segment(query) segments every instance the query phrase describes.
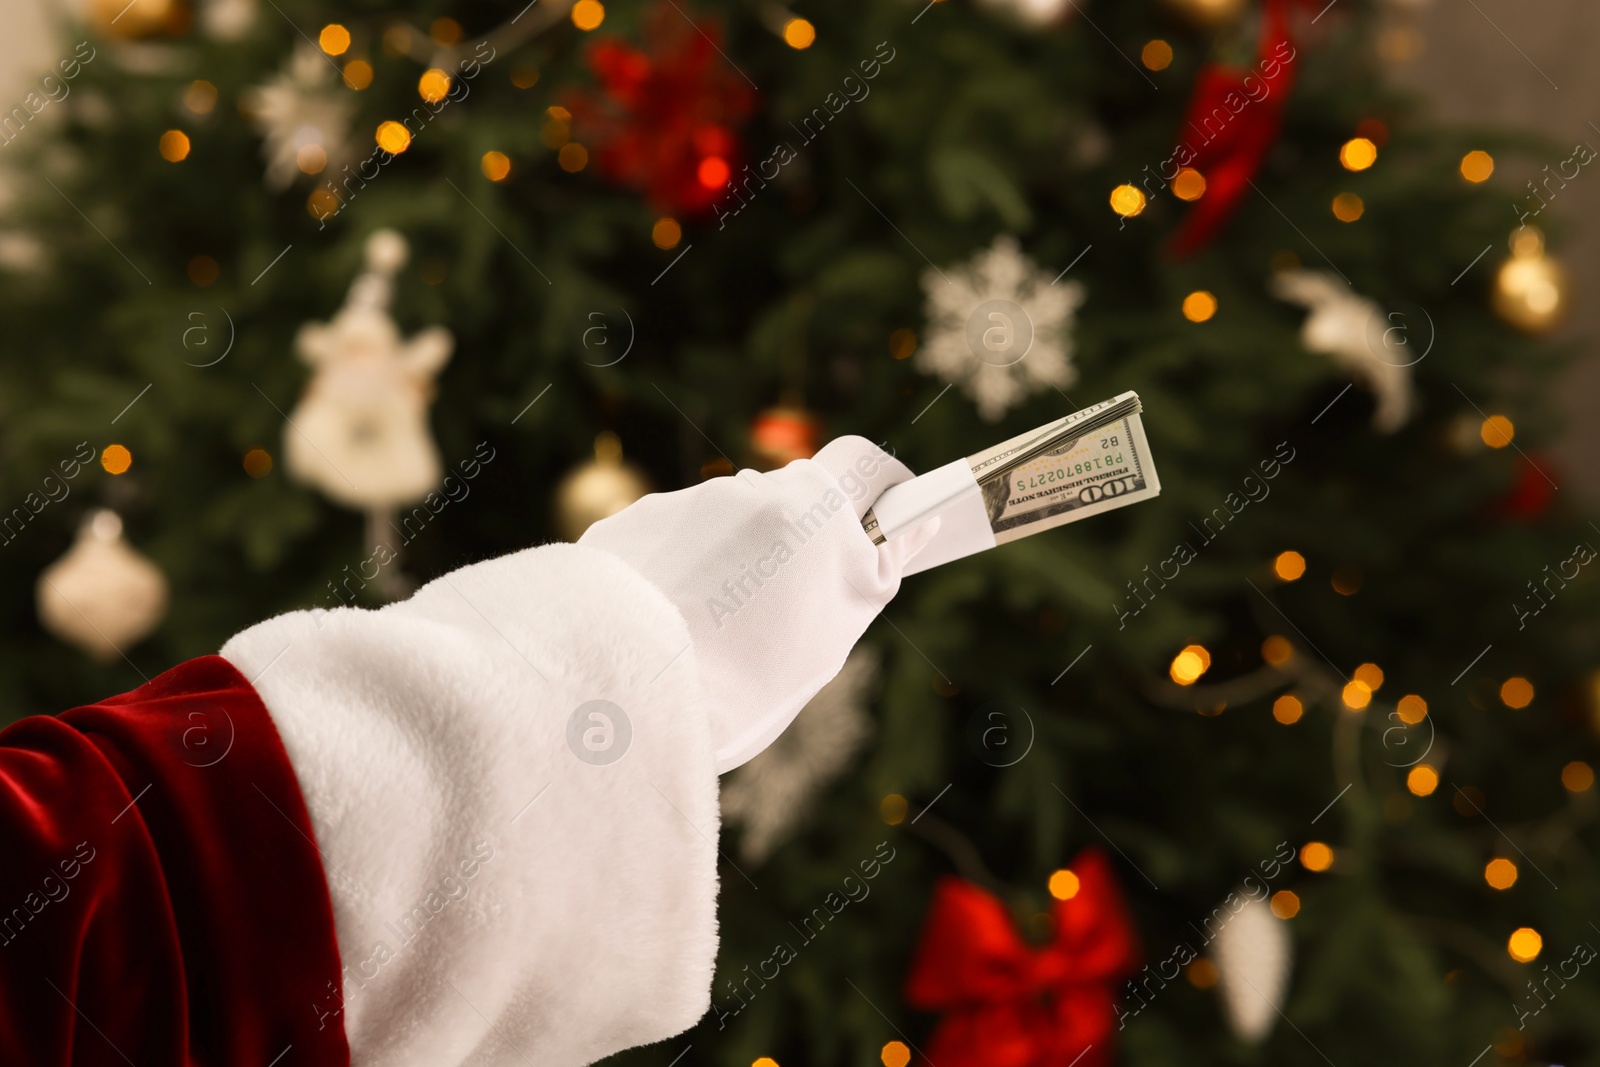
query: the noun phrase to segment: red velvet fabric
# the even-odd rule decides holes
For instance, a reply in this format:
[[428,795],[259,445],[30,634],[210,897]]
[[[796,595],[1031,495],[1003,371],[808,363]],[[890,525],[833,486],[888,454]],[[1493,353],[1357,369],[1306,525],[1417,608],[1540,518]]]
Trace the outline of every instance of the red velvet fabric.
[[323,1014],[341,975],[331,905],[310,822],[286,753],[263,704],[248,681],[219,656],[185,663],[130,693],[53,717],[25,718],[0,735],[0,1064],[54,1067],[343,1067],[350,1061],[340,1018]]

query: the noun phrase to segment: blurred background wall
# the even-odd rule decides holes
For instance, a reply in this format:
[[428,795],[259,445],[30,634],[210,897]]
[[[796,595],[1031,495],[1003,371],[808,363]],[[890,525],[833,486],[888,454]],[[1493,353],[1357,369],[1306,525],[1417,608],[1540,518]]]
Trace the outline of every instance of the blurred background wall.
[[[1562,158],[1580,140],[1600,149],[1600,65],[1593,61],[1594,43],[1600,40],[1600,5],[1584,0],[1550,0],[1533,6],[1514,0],[1395,0],[1397,20],[1381,47],[1398,83],[1422,95],[1444,120],[1520,130],[1549,137]],[[1572,273],[1576,299],[1563,337],[1581,351],[1561,398],[1569,417],[1560,462],[1562,488],[1600,501],[1600,419],[1594,412],[1600,389],[1600,303],[1591,303],[1582,296],[1600,283],[1600,176],[1572,183],[1553,210],[1563,224],[1551,244]],[[69,6],[49,0],[0,0],[5,33],[0,34],[0,98],[10,99],[26,91],[39,69],[55,59],[53,20]],[[1539,169],[1530,160],[1504,160],[1504,176],[1518,189]],[[1473,268],[1483,285],[1498,248]],[[1515,222],[1513,202],[1507,201],[1507,223]]]

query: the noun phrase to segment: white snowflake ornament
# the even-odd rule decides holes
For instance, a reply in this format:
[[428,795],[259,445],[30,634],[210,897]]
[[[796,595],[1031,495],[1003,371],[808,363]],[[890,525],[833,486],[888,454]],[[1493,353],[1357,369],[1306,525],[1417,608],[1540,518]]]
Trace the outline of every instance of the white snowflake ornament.
[[1084,290],[1077,282],[1058,283],[1022,254],[1014,236],[1000,236],[990,248],[975,255],[967,264],[944,271],[930,269],[921,280],[926,294],[927,339],[918,356],[918,368],[959,386],[976,402],[980,417],[994,422],[1029,395],[1044,388],[1063,389],[1077,378],[1071,362],[1071,330],[1076,310],[1084,302]]
[[440,483],[443,464],[427,423],[434,379],[452,354],[453,338],[443,327],[431,327],[404,341],[389,312],[393,277],[408,257],[405,240],[396,232],[382,229],[367,239],[366,272],[355,280],[344,307],[329,322],[306,324],[295,341],[299,354],[315,371],[286,428],[284,452],[288,470],[295,479],[316,488],[338,503],[366,510],[393,507],[422,498]]
[[1354,292],[1341,278],[1327,273],[1295,269],[1281,272],[1272,279],[1271,290],[1276,297],[1306,307],[1310,312],[1302,327],[1302,343],[1308,350],[1328,355],[1375,395],[1377,403],[1372,423],[1379,432],[1392,433],[1404,425],[1412,411],[1412,367],[1421,357],[1412,355],[1401,333],[1391,326],[1391,319],[1377,303]]
[[302,161],[317,171],[335,172],[348,154],[350,123],[355,106],[331,60],[314,47],[303,44],[295,49],[285,69],[246,93],[244,101],[259,132],[264,136],[263,153],[267,161],[265,180],[269,188],[281,190],[288,187],[302,172]]
[[1218,931],[1211,951],[1218,972],[1219,986],[1230,1027],[1239,1039],[1258,1044],[1270,1033],[1286,997],[1292,959],[1292,946],[1285,921],[1276,917],[1267,902],[1249,897]]
[[878,653],[867,647],[853,649],[839,673],[810,700],[790,727],[769,747],[730,774],[722,788],[722,810],[725,820],[742,824],[741,856],[752,863],[760,864],[793,833],[819,794],[841,775],[868,740],[872,726],[864,705],[879,673]]

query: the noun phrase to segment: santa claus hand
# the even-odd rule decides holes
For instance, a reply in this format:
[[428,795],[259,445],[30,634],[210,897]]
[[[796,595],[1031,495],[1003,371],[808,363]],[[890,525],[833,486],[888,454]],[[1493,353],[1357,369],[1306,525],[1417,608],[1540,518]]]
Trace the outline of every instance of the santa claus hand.
[[862,437],[837,438],[813,457],[768,473],[746,470],[680,491],[648,496],[590,528],[578,542],[619,556],[664,593],[684,615],[708,700],[719,774],[735,768],[762,750],[786,728],[808,700],[839,671],[855,642],[898,589],[904,567],[937,531],[937,518],[907,536],[876,547],[860,525],[860,517],[883,490],[913,476],[903,464]]

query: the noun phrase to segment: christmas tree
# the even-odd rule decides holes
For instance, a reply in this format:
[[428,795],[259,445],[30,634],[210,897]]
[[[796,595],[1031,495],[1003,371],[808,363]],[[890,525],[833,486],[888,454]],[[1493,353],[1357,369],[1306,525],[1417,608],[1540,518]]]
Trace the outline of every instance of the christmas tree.
[[[1588,162],[1508,135],[1439,129],[1385,85],[1375,43],[1405,12],[1374,3],[959,1],[784,7],[707,1],[441,4],[138,0],[100,5],[62,37],[62,58],[0,125],[23,175],[0,250],[10,360],[4,364],[4,692],[10,715],[55,711],[124,689],[280,610],[380,604],[455,566],[565,535],[638,496],[805,455],[836,434],[864,434],[924,471],[1101,399],[1136,389],[1165,492],[1157,499],[909,578],[854,660],[777,748],[727,781],[720,953],[711,1014],[678,1042],[621,1056],[631,1063],[1059,1063],[1584,1063],[1600,1048],[1600,998],[1583,969],[1600,941],[1590,696],[1595,528],[1557,488],[1549,391],[1561,354],[1541,336],[1571,297],[1522,196],[1491,177],[1497,156]],[[1022,354],[994,360],[979,337],[996,322]]]

